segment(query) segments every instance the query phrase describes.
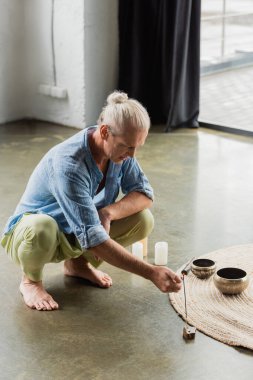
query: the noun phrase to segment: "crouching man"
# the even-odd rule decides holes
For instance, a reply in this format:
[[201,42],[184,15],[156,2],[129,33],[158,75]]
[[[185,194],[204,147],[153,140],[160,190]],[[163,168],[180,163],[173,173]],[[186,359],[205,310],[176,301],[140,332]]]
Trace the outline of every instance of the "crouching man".
[[[179,291],[181,284],[180,277],[167,267],[157,267],[134,257],[124,248],[148,236],[153,227],[153,217],[149,209],[153,199],[153,192],[151,187],[134,156],[137,149],[144,144],[150,125],[150,119],[144,107],[136,100],[128,98],[127,93],[115,92],[110,94],[99,118],[98,125],[81,131],[64,142],[53,147],[41,160],[31,175],[25,191],[12,217],[8,220],[1,243],[13,261],[20,265],[22,272],[20,290],[27,306],[39,310],[58,310],[58,304],[44,288],[42,282],[43,267],[47,263],[64,261],[64,272],[66,276],[73,276],[86,279],[106,289],[112,285],[112,278],[96,268],[104,261],[122,269],[141,276],[151,281],[163,292]],[[119,190],[123,191],[124,197],[117,201]]]

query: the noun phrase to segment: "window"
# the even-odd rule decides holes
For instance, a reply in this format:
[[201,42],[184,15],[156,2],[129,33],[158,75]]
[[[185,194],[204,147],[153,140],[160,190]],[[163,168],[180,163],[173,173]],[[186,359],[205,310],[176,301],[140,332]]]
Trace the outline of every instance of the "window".
[[223,126],[253,132],[253,0],[202,0],[201,27],[201,58],[200,115],[199,120],[209,124]]

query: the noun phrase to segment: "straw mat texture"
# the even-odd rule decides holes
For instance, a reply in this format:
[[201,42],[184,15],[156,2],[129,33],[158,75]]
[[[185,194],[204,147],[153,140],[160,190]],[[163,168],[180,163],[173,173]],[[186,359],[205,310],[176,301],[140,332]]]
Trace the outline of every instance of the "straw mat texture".
[[[199,279],[190,272],[185,278],[185,282],[187,298],[188,323],[195,326],[198,330],[215,339],[232,346],[241,346],[253,350],[253,245],[243,245],[230,247],[218,250],[200,257],[214,260],[217,266],[217,270],[223,267],[235,267],[240,268],[246,271],[251,279],[248,288],[242,293],[238,295],[224,295],[216,288],[213,282],[213,275],[208,279]],[[179,293],[169,293],[169,299],[172,305],[181,317],[185,320],[184,297],[182,288]],[[185,264],[178,271],[180,274]]]

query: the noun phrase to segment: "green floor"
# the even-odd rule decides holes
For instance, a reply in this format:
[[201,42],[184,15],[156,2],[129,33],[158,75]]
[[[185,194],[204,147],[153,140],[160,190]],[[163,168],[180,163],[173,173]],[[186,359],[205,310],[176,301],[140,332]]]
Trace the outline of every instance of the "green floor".
[[[0,316],[1,335],[0,344],[0,379],[34,380],[48,379],[123,380],[191,380],[195,379],[202,380],[251,380],[253,371],[253,353],[247,350],[227,346],[198,332],[194,342],[186,343],[182,338],[183,322],[169,304],[167,295],[161,293],[150,283],[144,279],[104,264],[102,268],[112,276],[114,283],[113,287],[107,290],[93,287],[83,281],[62,277],[62,264],[52,264],[45,268],[45,286],[60,304],[61,310],[53,312],[40,312],[28,309],[23,303],[18,288],[20,277],[19,268],[12,264],[0,248],[0,297],[1,301]],[[138,154],[139,160],[154,187],[156,198],[153,210],[156,222],[154,230],[149,240],[149,261],[153,263],[155,241],[166,240],[169,244],[169,265],[175,270],[190,258],[227,246],[252,243],[253,237],[253,139],[204,130],[180,130],[171,134],[158,133],[157,129],[151,132],[146,144]],[[76,130],[43,123],[20,122],[0,127],[0,205],[0,229],[12,212],[23,191],[31,171],[42,156],[50,147],[72,135]]]

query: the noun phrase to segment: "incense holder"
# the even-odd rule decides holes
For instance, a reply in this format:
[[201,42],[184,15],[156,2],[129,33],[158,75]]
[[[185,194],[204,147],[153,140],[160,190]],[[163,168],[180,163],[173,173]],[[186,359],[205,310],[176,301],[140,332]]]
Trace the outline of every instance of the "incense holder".
[[183,338],[186,340],[191,340],[195,338],[196,331],[196,327],[192,326],[188,326],[190,325],[183,327]]
[[222,293],[227,294],[238,294],[242,292],[248,287],[249,283],[249,278],[247,274],[244,270],[238,268],[228,267],[227,268],[223,268],[217,271],[217,272],[214,277],[214,283],[215,285]]
[[215,273],[216,267],[216,265],[214,261],[213,260],[202,258],[204,259],[197,259],[192,262],[191,269],[192,273],[197,277],[201,279],[206,279],[208,278]]

